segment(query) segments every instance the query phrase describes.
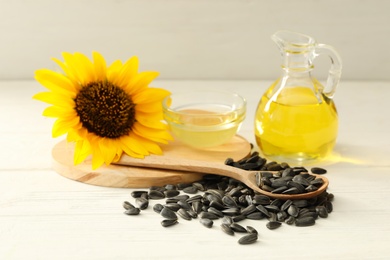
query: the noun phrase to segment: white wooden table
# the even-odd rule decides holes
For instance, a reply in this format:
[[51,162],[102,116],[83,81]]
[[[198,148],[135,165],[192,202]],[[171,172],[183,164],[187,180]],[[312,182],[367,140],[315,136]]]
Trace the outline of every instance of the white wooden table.
[[[149,208],[138,216],[123,215],[122,201],[135,201],[130,196],[131,189],[110,188],[88,185],[64,178],[51,169],[51,148],[62,139],[51,139],[52,119],[43,118],[40,113],[47,105],[31,99],[32,95],[44,89],[35,81],[2,81],[0,87],[0,259],[289,259],[389,259],[390,231],[390,115],[390,82],[342,82],[335,97],[339,113],[340,125],[338,142],[333,160],[315,165],[327,168],[330,182],[329,191],[335,195],[334,210],[327,219],[319,219],[312,227],[297,227],[284,224],[280,229],[267,230],[265,220],[255,221],[245,220],[242,225],[251,225],[259,231],[259,240],[255,244],[242,246],[237,243],[239,236],[231,237],[221,232],[218,220],[211,229],[204,228],[198,220],[184,221],[170,228],[164,228],[159,224],[162,218]],[[155,81],[153,86],[166,88],[172,91],[195,88],[210,88],[232,90],[244,96],[248,102],[248,115],[239,133],[254,144],[253,119],[258,100],[271,81]]]

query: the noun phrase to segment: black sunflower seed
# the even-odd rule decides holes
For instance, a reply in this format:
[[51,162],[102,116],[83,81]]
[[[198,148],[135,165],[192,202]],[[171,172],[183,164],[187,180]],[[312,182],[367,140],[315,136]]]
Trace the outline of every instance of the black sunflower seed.
[[271,221],[267,223],[266,226],[268,229],[272,230],[280,227],[281,226],[281,222],[275,221]]
[[238,243],[242,245],[252,244],[256,242],[258,238],[258,234],[256,233],[251,233],[249,234],[248,234],[242,237],[238,240]]
[[210,228],[213,226],[213,221],[210,219],[204,218],[202,218],[198,221],[201,221],[199,222],[205,226],[205,227]]
[[134,208],[136,207],[129,202],[128,201],[124,201],[122,205],[123,205],[123,208],[127,210],[133,208]]
[[161,221],[161,225],[164,227],[167,227],[172,226],[178,223],[177,219],[165,219]]
[[127,215],[139,215],[140,211],[140,209],[138,208],[129,208],[131,209],[127,209],[124,213]]
[[177,216],[175,212],[170,209],[166,207],[164,207],[161,211],[160,213],[162,217],[164,217],[166,219],[173,220],[177,220]]
[[311,172],[315,174],[323,174],[327,173],[327,170],[319,167],[313,167],[312,169],[311,167]]
[[225,224],[221,224],[221,227],[222,231],[229,235],[232,235],[233,237],[234,233],[234,232],[229,225]]
[[237,223],[232,223],[230,226],[230,227],[234,232],[247,233],[247,231],[244,227]]
[[315,220],[314,218],[309,216],[310,217],[297,218],[295,221],[295,225],[300,227],[311,226],[315,224]]

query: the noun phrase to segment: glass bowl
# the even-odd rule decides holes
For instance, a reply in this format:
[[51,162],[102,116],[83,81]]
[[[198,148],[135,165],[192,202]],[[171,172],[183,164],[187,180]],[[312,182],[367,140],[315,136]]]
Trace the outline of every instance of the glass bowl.
[[164,119],[166,120],[175,139],[180,141],[185,144],[197,148],[207,148],[221,145],[228,142],[237,132],[242,122],[245,118],[246,112],[246,100],[242,97],[235,93],[219,91],[193,91],[182,93],[174,93],[164,99],[162,103]]

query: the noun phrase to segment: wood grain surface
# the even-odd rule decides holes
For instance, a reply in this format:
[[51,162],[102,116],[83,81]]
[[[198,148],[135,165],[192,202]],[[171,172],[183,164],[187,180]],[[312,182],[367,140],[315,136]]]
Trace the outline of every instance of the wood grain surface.
[[[73,180],[94,185],[110,187],[135,188],[146,188],[152,186],[159,186],[167,184],[173,184],[191,182],[201,179],[204,173],[184,171],[147,168],[125,166],[121,165],[104,165],[92,171],[91,158],[87,158],[84,162],[78,165],[73,165],[74,144],[68,143],[64,140],[55,145],[52,150],[53,162],[53,169],[61,175]],[[162,147],[164,152],[164,155],[149,155],[146,160],[156,158],[160,160],[166,157],[172,159],[177,160],[179,165],[181,160],[188,158],[199,161],[220,163],[222,166],[226,158],[229,157],[238,160],[248,155],[251,148],[247,140],[240,136],[235,136],[230,142],[220,146],[203,150],[199,150],[188,147],[176,141]],[[123,160],[126,161],[126,156],[125,154]]]

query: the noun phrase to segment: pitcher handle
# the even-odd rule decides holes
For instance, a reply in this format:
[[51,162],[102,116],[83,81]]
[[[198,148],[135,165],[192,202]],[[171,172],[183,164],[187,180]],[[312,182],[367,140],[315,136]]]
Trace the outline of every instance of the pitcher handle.
[[333,98],[335,92],[341,76],[342,64],[341,59],[339,55],[334,49],[333,47],[325,44],[317,44],[316,48],[315,49],[315,55],[317,56],[325,54],[326,55],[330,58],[331,62],[331,66],[329,70],[329,71],[325,88],[323,93],[329,98]]

